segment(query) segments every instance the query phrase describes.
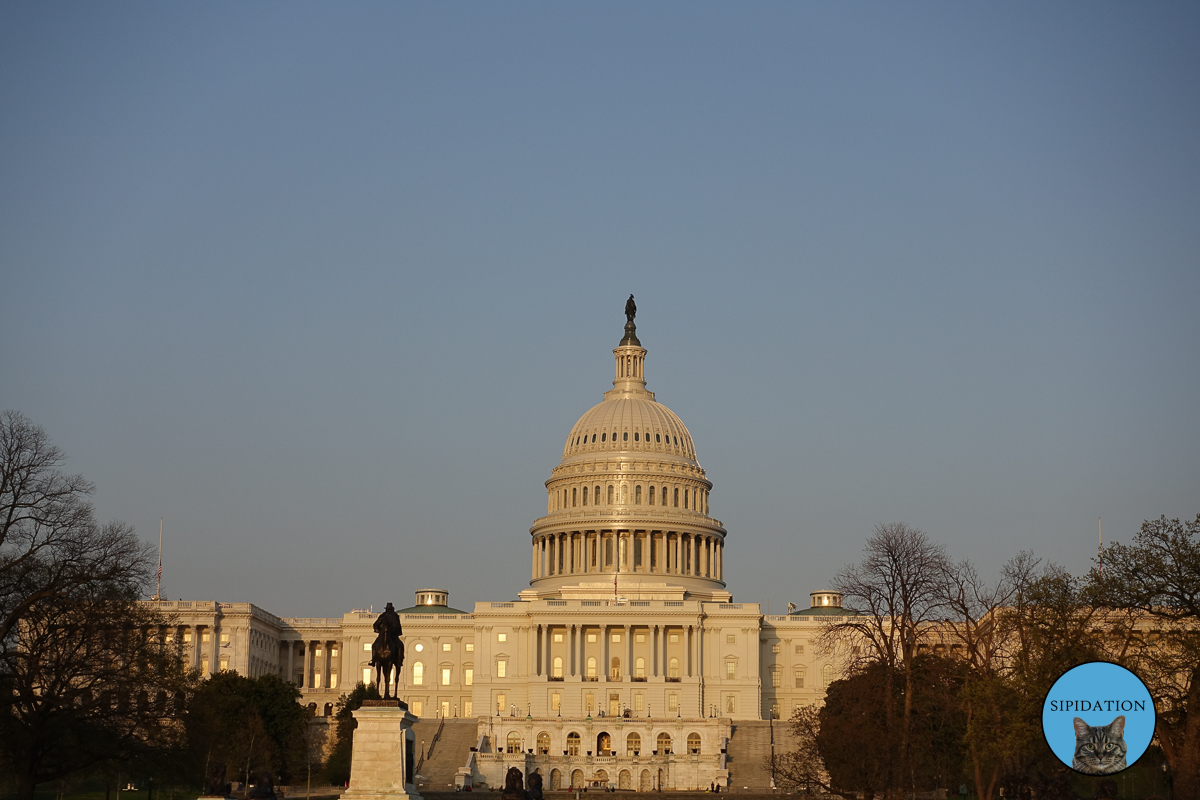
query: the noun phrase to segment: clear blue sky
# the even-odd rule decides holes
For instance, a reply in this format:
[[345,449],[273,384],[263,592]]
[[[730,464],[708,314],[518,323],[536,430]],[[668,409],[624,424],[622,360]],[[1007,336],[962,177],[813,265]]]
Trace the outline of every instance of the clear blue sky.
[[1200,513],[1200,5],[1193,3],[542,3],[5,3],[0,6],[0,406],[27,413],[96,485],[99,514],[132,522],[149,542],[166,516],[165,592],[173,597],[254,602],[280,615],[337,615],[354,607],[408,601],[421,585],[448,588],[454,605],[511,597],[528,584],[528,525],[545,510],[544,485],[574,421],[608,389],[626,294],[636,293],[650,388],[688,424],[714,487],[711,509],[728,527],[727,576],[736,600],[799,604],[860,550],[875,523],[904,520],[990,573],[1023,548],[1081,572],[1089,567],[1101,515],[1107,539],[1129,539],[1144,518]]

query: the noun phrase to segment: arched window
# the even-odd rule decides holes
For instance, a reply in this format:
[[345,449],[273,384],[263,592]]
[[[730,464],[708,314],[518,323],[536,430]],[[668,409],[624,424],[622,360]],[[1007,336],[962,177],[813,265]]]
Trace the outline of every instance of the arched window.
[[701,746],[701,736],[696,732],[691,732],[687,738],[687,749],[688,753],[696,755],[700,754]]
[[628,504],[628,486],[624,484],[621,487],[621,504]]
[[593,498],[595,505],[599,505],[601,501],[601,487],[597,484],[594,488]]
[[641,737],[636,733],[630,733],[627,737],[627,756],[634,756],[640,754],[641,744]]
[[550,733],[542,731],[537,735],[537,752],[542,755],[546,755],[549,754],[550,744]]
[[423,685],[424,667],[422,662],[417,661],[413,663],[412,670],[412,681],[415,686]]
[[832,664],[827,664],[822,667],[822,680],[824,687],[828,687],[834,680],[834,668]]
[[634,440],[635,442],[639,441],[639,432],[634,432]]
[[612,657],[610,664],[610,680],[620,680],[621,676],[620,659],[619,657]]
[[683,508],[687,509],[689,507],[688,498],[688,490],[685,488],[683,498]]
[[635,493],[635,505],[642,505],[642,485],[636,485],[634,495]]
[[577,488],[572,487],[571,492],[571,502],[572,508],[576,506],[578,501]]
[[798,666],[794,668],[794,684],[795,688],[804,688],[805,686],[806,667],[802,666]]
[[679,671],[679,658],[673,657],[669,659],[668,673],[668,677],[674,679],[679,679],[680,676]]
[[623,441],[628,441],[628,431],[627,431],[623,433]]
[[317,703],[309,703],[308,706],[309,715],[316,718],[317,712]]
[[580,755],[581,739],[580,734],[576,732],[570,732],[567,736],[567,747],[568,755],[575,756]]
[[655,435],[655,442],[657,443],[661,443],[661,435],[657,433]]
[[597,756],[606,756],[611,755],[611,737],[609,733],[605,732],[601,732],[597,737]]
[[[613,562],[613,543],[611,539],[605,541],[605,564],[610,566]],[[612,488],[610,485],[610,495]]]
[[587,672],[586,673],[587,677],[594,679],[597,677],[596,668],[596,657],[588,657],[586,667]]
[[648,504],[652,506],[655,505],[655,487],[650,485],[648,495]]
[[584,486],[582,492],[582,505],[587,507],[588,503],[588,487]]
[[607,488],[607,503],[611,506],[614,502],[614,487],[610,484]]
[[645,660],[642,656],[635,659],[635,669],[634,678],[645,679]]
[[563,658],[556,656],[553,660],[553,670],[552,675],[556,678],[563,678]]
[[333,703],[325,703],[323,710],[323,716],[327,717],[332,716],[333,712]]
[[509,733],[507,737],[506,752],[509,754],[517,754],[522,752],[522,740],[520,734],[514,731]]
[[669,754],[671,750],[672,740],[669,734],[663,732],[658,735],[657,740],[657,750],[659,755]]
[[675,487],[673,497],[673,503],[674,507],[679,507],[679,489]]
[[596,442],[596,434],[593,433],[591,438],[591,442],[594,443]]
[[607,438],[607,434],[602,432],[601,437],[601,442],[605,442]]

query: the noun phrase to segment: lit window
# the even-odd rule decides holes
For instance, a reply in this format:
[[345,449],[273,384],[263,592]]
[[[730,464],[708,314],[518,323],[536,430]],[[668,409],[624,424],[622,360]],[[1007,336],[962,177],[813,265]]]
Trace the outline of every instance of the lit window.
[[559,678],[563,677],[563,661],[561,657],[554,657],[553,662],[553,677]]
[[423,644],[419,643],[417,644],[416,644],[414,649],[418,652],[422,652],[424,648]]
[[553,642],[563,642],[563,635],[560,631],[553,634]]
[[587,633],[587,642],[597,642],[597,635],[594,633]]
[[611,636],[611,641],[615,643],[621,642],[621,633],[613,633]]
[[464,700],[463,704],[464,712],[464,716],[468,717],[472,716],[473,710],[473,702],[470,700]]
[[635,677],[640,678],[645,678],[645,659],[639,656],[635,661]]
[[371,642],[363,642],[363,650],[367,652],[371,651],[372,647],[372,646]]
[[777,643],[772,646],[771,652],[775,654],[781,653],[781,644]]
[[595,657],[588,657],[586,666],[588,678],[597,678],[596,669],[596,661]]
[[675,679],[679,679],[679,659],[673,657],[669,660],[668,677]]
[[412,679],[413,685],[423,685],[423,678],[424,670],[423,663],[418,661],[419,662],[414,662],[412,669]]
[[687,740],[687,751],[691,754],[700,755],[701,745],[701,736],[697,733],[693,732],[688,735]]
[[559,711],[561,706],[561,694],[556,692],[551,694],[551,711]]
[[451,668],[442,668],[441,673],[441,683],[444,687],[450,685],[451,673]]
[[[228,633],[220,633],[220,644],[228,644],[230,640]],[[317,650],[316,655],[320,655],[322,651]]]
[[[575,756],[580,755],[581,739],[580,735],[575,732],[570,732],[567,737],[567,745],[568,755]],[[588,711],[591,711],[590,701]],[[593,696],[589,695],[588,697],[590,698]]]
[[497,714],[503,713],[506,709],[506,696],[503,692],[496,695],[496,702]]
[[192,640],[192,634],[189,632],[185,632],[183,635],[183,643],[190,643]]
[[330,688],[336,688],[338,683],[338,676],[336,672],[331,672],[330,677],[329,684]]
[[[321,673],[315,673],[313,680],[313,688],[321,688]],[[222,659],[222,670],[224,670],[227,663],[225,659]]]
[[451,644],[447,642],[446,643],[442,643],[442,651],[445,652],[450,652],[451,650]]
[[669,643],[679,643],[679,633],[670,633],[669,636]]
[[466,643],[465,646],[465,651],[468,652],[473,652],[474,650],[474,644],[472,643]]
[[627,756],[634,756],[640,752],[641,744],[640,736],[636,733],[630,733],[627,737]]
[[[316,657],[321,657],[323,654],[323,650],[320,648],[316,648],[314,653]],[[228,634],[222,634],[221,639],[222,643],[228,642]]]
[[208,631],[204,631],[201,635],[201,642],[206,643],[210,641],[210,634]]
[[337,648],[331,648],[330,653],[331,657],[334,658],[338,657],[339,653]]
[[502,643],[507,641],[507,634],[502,632],[497,634],[497,640]]
[[464,667],[464,685],[470,686],[473,685],[473,667]]
[[[220,667],[220,671],[224,672],[228,670],[229,666],[228,657],[222,657],[219,663]],[[316,688],[319,688],[319,676],[318,674]]]
[[726,669],[726,679],[734,679],[736,671],[736,661],[732,660],[728,660],[725,665]]
[[643,633],[637,633],[635,636],[635,642],[640,643],[644,643],[646,639],[646,635]]
[[496,676],[499,678],[505,678],[506,676],[507,660],[498,660],[497,665]]
[[412,700],[411,705],[412,713],[416,716],[420,717],[423,713],[423,700]]
[[363,683],[369,685],[373,683],[372,669],[368,668],[363,668]]

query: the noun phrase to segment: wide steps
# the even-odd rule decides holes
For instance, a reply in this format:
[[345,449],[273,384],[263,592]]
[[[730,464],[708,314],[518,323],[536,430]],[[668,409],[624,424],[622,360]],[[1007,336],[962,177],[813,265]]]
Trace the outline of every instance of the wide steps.
[[[420,720],[412,726],[418,751],[424,746],[426,757],[419,771],[423,779],[418,780],[419,786],[434,791],[453,790],[457,771],[466,765],[471,747],[475,746],[477,739],[477,723],[475,719],[447,719],[441,736],[430,752],[430,746],[441,721],[435,718]],[[414,763],[421,761],[419,751]]]
[[785,739],[787,722],[755,721],[736,721],[732,726],[730,741],[727,750],[727,764],[730,775],[730,785],[734,792],[771,792],[771,772],[768,761],[772,751],[772,734],[774,734],[776,752],[782,752],[787,746]]

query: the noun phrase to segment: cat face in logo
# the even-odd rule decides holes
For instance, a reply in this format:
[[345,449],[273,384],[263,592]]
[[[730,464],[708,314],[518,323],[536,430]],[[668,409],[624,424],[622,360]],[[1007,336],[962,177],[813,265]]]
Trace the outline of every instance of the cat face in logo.
[[1123,738],[1125,715],[1119,715],[1107,726],[1090,726],[1083,720],[1077,717],[1073,719],[1076,736],[1076,744],[1072,768],[1086,774],[1102,775],[1114,773],[1126,769],[1126,745]]

